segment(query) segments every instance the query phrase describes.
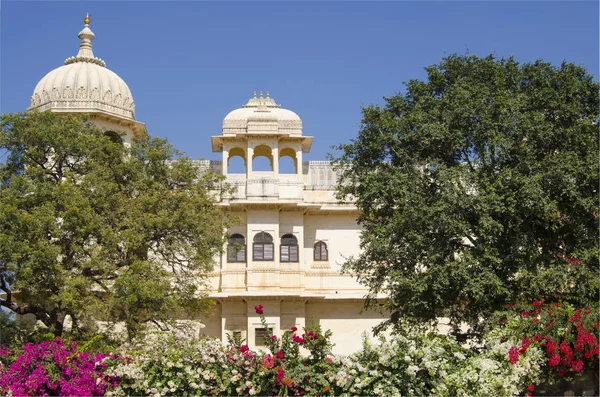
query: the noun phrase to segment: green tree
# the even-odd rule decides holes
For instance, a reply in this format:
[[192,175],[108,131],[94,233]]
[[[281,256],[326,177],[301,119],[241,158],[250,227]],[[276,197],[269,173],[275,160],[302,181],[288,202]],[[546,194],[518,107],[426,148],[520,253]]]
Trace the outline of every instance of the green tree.
[[74,333],[93,329],[98,319],[109,323],[124,322],[131,337],[151,322],[164,328],[178,317],[197,314],[209,305],[205,295],[206,273],[212,269],[214,258],[223,247],[223,213],[215,203],[221,177],[199,169],[198,165],[175,150],[163,139],[153,138],[134,142],[130,147],[106,136],[85,116],[68,116],[45,112],[2,115],[0,137],[0,149],[7,159],[0,166],[0,286],[4,294],[0,304],[18,314],[32,313],[57,335],[62,334],[66,315],[71,317]]
[[565,62],[559,67],[540,61],[530,64],[518,64],[515,60],[452,55],[427,69],[427,81],[410,80],[404,93],[386,99],[386,106],[370,106],[363,109],[362,125],[357,138],[338,147],[342,154],[336,159],[341,175],[338,198],[354,198],[361,213],[358,220],[362,227],[361,254],[348,260],[344,267],[370,288],[370,295],[388,293],[386,307],[391,313],[390,323],[396,323],[405,316],[419,320],[431,320],[447,315],[455,325],[464,320],[472,325],[482,324],[488,315],[508,303],[531,299],[566,300],[578,305],[597,300],[599,288],[598,267],[598,148],[599,86],[584,68]]

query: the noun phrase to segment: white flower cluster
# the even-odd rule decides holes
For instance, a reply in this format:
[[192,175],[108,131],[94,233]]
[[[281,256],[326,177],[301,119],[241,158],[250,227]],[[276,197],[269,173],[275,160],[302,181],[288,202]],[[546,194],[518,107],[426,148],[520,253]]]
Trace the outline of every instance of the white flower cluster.
[[338,373],[328,379],[345,391],[345,395],[374,395],[379,396],[398,395],[461,396],[484,395],[496,395],[501,396],[522,395],[527,383],[540,383],[543,352],[538,348],[531,346],[514,365],[509,362],[508,349],[517,343],[513,341],[500,342],[504,335],[490,334],[480,352],[475,353],[458,343],[454,338],[428,332],[424,329],[406,325],[399,333],[388,339],[381,337],[378,344],[373,344],[365,339],[363,343],[363,350],[347,358]]

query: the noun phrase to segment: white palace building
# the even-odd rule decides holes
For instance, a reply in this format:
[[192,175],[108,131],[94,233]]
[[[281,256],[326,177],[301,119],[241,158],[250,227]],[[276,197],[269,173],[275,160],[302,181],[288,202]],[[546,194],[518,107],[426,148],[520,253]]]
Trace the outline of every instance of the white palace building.
[[[360,228],[356,223],[357,209],[351,202],[341,203],[334,197],[337,175],[327,161],[303,161],[303,154],[310,151],[314,137],[303,135],[302,121],[296,113],[282,108],[268,93],[263,97],[262,93],[257,97],[255,93],[244,106],[232,111],[224,117],[221,134],[211,137],[212,151],[222,154],[220,160],[203,161],[203,165],[225,176],[227,181],[235,189],[220,204],[240,222],[229,229],[230,241],[211,273],[211,298],[216,301],[214,315],[197,320],[205,325],[200,331],[225,341],[228,334],[238,333],[252,347],[259,347],[264,337],[259,318],[253,309],[255,305],[263,305],[266,318],[274,333],[281,334],[295,325],[300,329],[312,318],[324,329],[333,331],[334,352],[349,353],[359,349],[361,334],[384,320],[383,314],[362,310],[367,291],[350,276],[341,274],[341,265],[347,257],[358,253]],[[145,125],[135,119],[133,95],[127,85],[118,75],[106,68],[105,62],[94,57],[91,43],[95,34],[89,28],[90,19],[86,15],[84,29],[78,34],[81,41],[78,54],[66,60],[64,65],[49,72],[35,87],[29,110],[92,114],[103,130],[126,132],[125,143],[131,142],[132,137],[144,135]],[[268,158],[269,171],[253,169],[253,163],[260,157]],[[294,165],[292,172],[280,173],[280,159]],[[242,165],[245,170],[231,169],[232,161]]]

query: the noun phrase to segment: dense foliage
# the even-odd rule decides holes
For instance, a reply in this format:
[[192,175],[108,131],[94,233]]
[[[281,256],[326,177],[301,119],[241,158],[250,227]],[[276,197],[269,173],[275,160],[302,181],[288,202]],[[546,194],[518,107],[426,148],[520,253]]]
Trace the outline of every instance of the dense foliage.
[[386,99],[386,105],[363,108],[362,127],[356,139],[338,148],[343,152],[337,160],[341,174],[340,198],[354,198],[361,213],[358,220],[363,228],[361,239],[362,253],[348,261],[346,266],[373,294],[386,293],[392,324],[404,318],[427,321],[446,316],[455,324],[465,321],[476,326],[506,304],[519,300],[567,301],[580,306],[596,301],[600,285],[598,275],[598,148],[599,86],[583,68],[566,62],[557,67],[541,61],[522,65],[513,60],[453,55],[443,59],[441,63],[427,68],[428,77],[426,81],[410,80],[406,86],[406,92]]
[[200,172],[198,165],[177,152],[164,140],[156,138],[138,141],[126,146],[106,135],[85,117],[61,115],[44,112],[3,115],[1,121],[0,148],[7,158],[0,166],[0,287],[6,295],[0,304],[18,314],[32,314],[57,336],[62,334],[65,318],[70,317],[75,335],[95,328],[97,320],[103,320],[106,326],[119,322],[124,323],[130,336],[134,336],[146,323],[167,324],[175,317],[205,309],[206,301],[202,299],[204,274],[213,267],[213,258],[223,246],[223,216],[209,190],[217,185],[220,178],[209,172]]

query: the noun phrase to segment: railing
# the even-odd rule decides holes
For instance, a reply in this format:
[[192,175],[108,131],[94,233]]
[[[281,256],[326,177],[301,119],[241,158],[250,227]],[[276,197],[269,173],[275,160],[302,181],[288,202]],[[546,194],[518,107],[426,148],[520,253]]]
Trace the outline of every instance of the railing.
[[[305,161],[302,165],[303,175],[289,174],[283,174],[277,175],[272,172],[253,172],[249,179],[246,174],[227,174],[226,178],[226,182],[233,187],[233,192],[229,198],[234,199],[257,198],[303,199],[304,190],[335,190],[339,177],[339,172],[334,171],[333,167],[329,161]],[[202,169],[210,169],[214,172],[222,172],[222,161],[217,161],[201,160],[200,163]]]

